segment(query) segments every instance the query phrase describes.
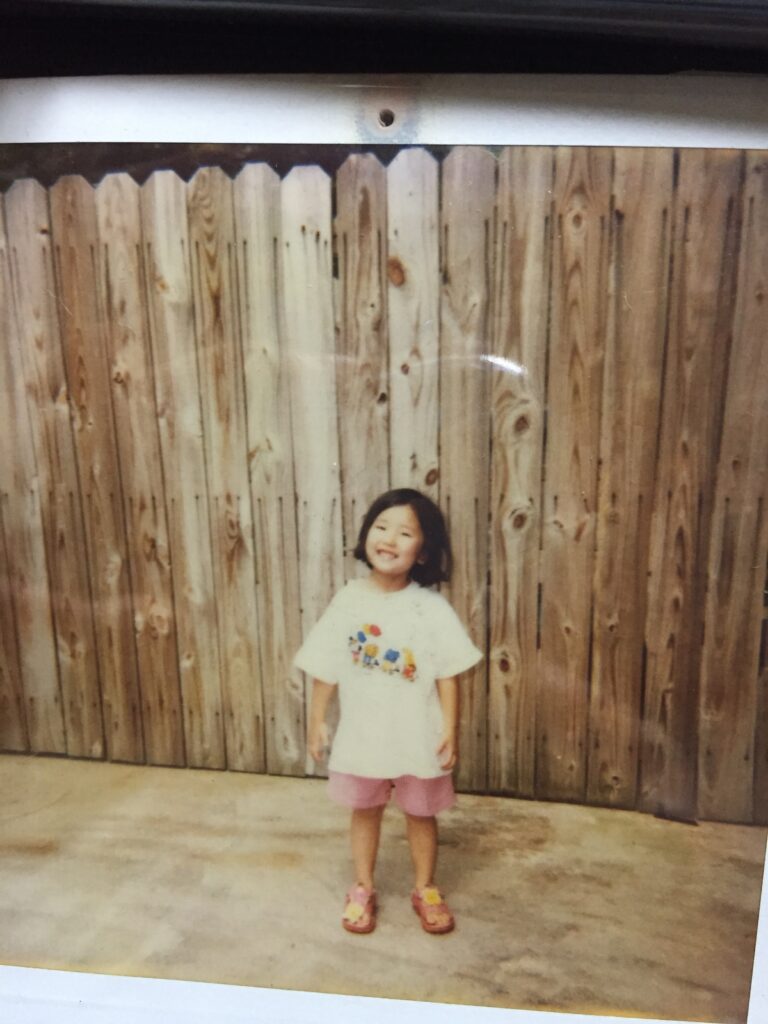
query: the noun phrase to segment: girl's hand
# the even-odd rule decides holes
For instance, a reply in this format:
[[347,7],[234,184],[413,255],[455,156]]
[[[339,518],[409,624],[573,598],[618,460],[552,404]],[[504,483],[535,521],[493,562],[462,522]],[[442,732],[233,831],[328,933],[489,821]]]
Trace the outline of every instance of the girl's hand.
[[449,770],[454,768],[458,759],[458,739],[456,733],[452,731],[444,734],[441,742],[436,752],[440,758],[440,764],[442,769]]
[[315,762],[320,762],[325,760],[327,750],[329,746],[329,733],[328,728],[324,721],[317,723],[310,723],[308,731],[307,744],[310,753]]

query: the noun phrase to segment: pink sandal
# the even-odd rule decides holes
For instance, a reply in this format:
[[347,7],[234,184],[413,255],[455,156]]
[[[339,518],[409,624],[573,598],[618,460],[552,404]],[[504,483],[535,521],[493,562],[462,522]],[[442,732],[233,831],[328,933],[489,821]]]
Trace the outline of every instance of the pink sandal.
[[442,894],[436,886],[427,886],[419,890],[414,890],[411,895],[411,900],[414,911],[419,915],[423,929],[432,934],[444,934],[453,930],[455,926],[455,919],[444,900]]
[[376,916],[377,904],[375,890],[368,889],[361,885],[355,885],[347,893],[345,909],[342,919],[342,925],[347,931],[358,934],[364,934],[372,932],[376,925]]

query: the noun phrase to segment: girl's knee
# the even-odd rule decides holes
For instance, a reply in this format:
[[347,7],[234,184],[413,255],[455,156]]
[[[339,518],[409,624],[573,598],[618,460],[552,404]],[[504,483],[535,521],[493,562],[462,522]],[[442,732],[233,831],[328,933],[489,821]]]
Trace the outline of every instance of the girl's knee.
[[360,819],[373,820],[382,816],[386,806],[386,804],[365,808],[355,808],[352,812],[352,818],[356,817]]
[[404,811],[405,818],[409,822],[413,822],[416,826],[429,824],[436,825],[437,821],[437,817],[434,815],[417,815]]

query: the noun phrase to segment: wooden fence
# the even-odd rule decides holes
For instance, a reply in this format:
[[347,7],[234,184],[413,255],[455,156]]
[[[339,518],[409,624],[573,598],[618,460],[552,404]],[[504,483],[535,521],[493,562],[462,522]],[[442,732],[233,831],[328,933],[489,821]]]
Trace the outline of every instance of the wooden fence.
[[768,823],[768,698],[763,601],[768,535],[764,506],[768,471],[768,153],[523,147],[499,152],[456,147],[441,163],[420,148],[400,151],[386,169],[372,155],[351,155],[333,179],[317,166],[295,167],[282,181],[266,164],[247,165],[233,181],[217,168],[202,168],[188,183],[159,170],[140,188],[127,174],[108,174],[95,189],[80,177],[63,177],[50,190],[21,179],[1,198],[0,251],[0,749],[138,762],[304,775],[304,682],[289,667],[301,637],[355,566],[350,551],[366,504],[388,486],[416,486],[438,499],[448,516],[458,564],[448,595],[488,657],[463,683],[461,789],[647,810],[675,817]]

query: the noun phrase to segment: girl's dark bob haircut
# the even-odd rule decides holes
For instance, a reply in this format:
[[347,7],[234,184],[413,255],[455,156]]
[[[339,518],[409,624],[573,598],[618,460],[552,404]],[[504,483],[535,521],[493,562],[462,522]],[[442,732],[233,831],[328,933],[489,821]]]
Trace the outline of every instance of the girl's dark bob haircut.
[[410,577],[424,587],[448,580],[451,574],[453,561],[447,529],[442,512],[430,498],[415,489],[401,488],[391,490],[383,494],[374,501],[365,515],[354,551],[354,557],[370,566],[365,551],[365,545],[368,534],[374,522],[383,511],[396,506],[410,506],[418,519],[424,539],[424,545],[417,562],[412,566]]

